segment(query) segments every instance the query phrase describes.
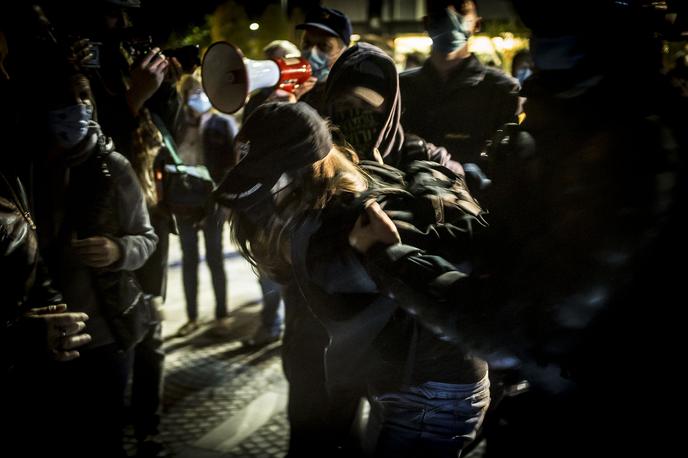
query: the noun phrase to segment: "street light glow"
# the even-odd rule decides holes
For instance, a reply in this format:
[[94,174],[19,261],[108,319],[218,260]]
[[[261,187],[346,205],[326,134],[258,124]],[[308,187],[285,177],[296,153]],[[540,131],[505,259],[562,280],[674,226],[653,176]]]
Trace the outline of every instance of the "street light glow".
[[249,25],[249,29],[253,31],[259,30],[260,26],[259,24],[254,22]]

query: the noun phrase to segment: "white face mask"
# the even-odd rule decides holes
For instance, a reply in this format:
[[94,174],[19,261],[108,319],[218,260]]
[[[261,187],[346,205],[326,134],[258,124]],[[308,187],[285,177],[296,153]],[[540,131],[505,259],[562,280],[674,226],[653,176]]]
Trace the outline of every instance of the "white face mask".
[[57,144],[64,149],[71,149],[79,143],[86,137],[92,116],[93,109],[90,105],[80,104],[76,104],[64,108],[53,110],[48,113],[48,118],[49,128]]
[[204,92],[198,92],[190,95],[187,102],[187,105],[198,114],[203,114],[210,110],[212,106],[207,96]]

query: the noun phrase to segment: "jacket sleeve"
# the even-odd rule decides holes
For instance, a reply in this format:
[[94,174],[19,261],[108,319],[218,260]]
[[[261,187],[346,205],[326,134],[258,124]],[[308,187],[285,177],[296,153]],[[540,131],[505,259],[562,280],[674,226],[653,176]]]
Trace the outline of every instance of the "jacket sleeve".
[[121,236],[112,238],[120,247],[122,257],[109,268],[113,270],[127,270],[132,271],[140,268],[155,250],[158,240],[150,221],[148,212],[142,191],[130,163],[122,156],[117,153],[112,153],[113,158],[111,162],[114,178],[117,188],[117,203],[120,222]]
[[524,310],[519,306],[497,306],[493,296],[495,292],[490,279],[473,273],[465,273],[444,259],[407,245],[377,246],[370,249],[366,257],[367,269],[375,279],[382,291],[394,297],[400,306],[416,318],[418,322],[441,339],[457,344],[484,358],[497,354],[523,353],[527,347],[526,343],[531,341],[528,337],[526,327],[520,325]]
[[28,304],[28,308],[39,307],[43,307],[47,305],[52,305],[61,303],[63,300],[61,293],[54,288],[47,268],[39,254],[36,269],[36,274],[34,283],[29,293],[27,304]]
[[436,162],[446,167],[458,175],[464,175],[464,170],[460,163],[451,159],[451,156],[445,147],[440,147],[428,142],[427,145],[427,159],[431,161]]

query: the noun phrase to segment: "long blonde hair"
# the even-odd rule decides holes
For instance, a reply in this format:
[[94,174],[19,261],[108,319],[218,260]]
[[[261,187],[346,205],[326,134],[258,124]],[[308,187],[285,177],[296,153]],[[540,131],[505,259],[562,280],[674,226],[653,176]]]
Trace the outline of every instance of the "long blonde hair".
[[346,195],[355,196],[367,189],[370,179],[355,163],[357,159],[354,153],[335,146],[325,158],[297,172],[294,186],[289,195],[280,201],[275,212],[266,224],[259,226],[249,219],[245,213],[238,211],[230,212],[230,222],[232,239],[244,257],[260,272],[278,281],[285,281],[289,278],[291,266],[290,248],[291,234],[309,210],[323,209],[335,197]]
[[164,144],[162,135],[153,121],[147,109],[142,110],[138,125],[132,136],[132,156],[130,160],[144,194],[147,205],[151,207],[157,204],[157,195],[153,167],[155,159],[159,153]]

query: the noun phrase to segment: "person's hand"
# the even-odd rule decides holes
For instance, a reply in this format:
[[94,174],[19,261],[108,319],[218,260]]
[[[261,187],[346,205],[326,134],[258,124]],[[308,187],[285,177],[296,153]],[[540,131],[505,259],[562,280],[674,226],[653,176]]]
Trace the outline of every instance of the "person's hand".
[[169,60],[164,55],[160,54],[160,48],[155,47],[142,60],[131,69],[131,85],[127,93],[127,100],[132,113],[137,114],[147,100],[160,88],[170,64]]
[[94,48],[89,39],[83,39],[72,42],[69,49],[68,61],[71,63],[82,67],[88,64],[94,56]]
[[182,76],[183,72],[183,68],[179,61],[174,56],[168,59],[169,63],[166,76],[165,75],[164,81],[172,85],[176,85],[180,80]]
[[[34,345],[40,338],[43,342],[42,347],[50,358],[57,361],[66,361],[73,360],[81,355],[75,349],[91,342],[91,336],[82,332],[85,328],[88,314],[68,312],[66,304],[50,305],[50,306],[32,309],[23,316],[23,320],[29,331],[29,338],[37,340],[30,342]],[[39,331],[41,335],[34,334]]]
[[318,80],[316,77],[311,76],[307,81],[295,88],[293,95],[294,95],[297,101],[303,96],[314,88]]
[[93,237],[72,241],[72,248],[77,256],[86,266],[97,268],[101,268],[109,266],[118,261],[121,257],[121,251],[119,245],[109,238],[102,236],[97,236]]
[[272,102],[281,102],[296,103],[297,99],[293,93],[286,91],[282,89],[277,89],[271,93],[265,101]]
[[389,245],[400,243],[401,240],[397,228],[389,217],[382,209],[378,203],[374,201],[370,201],[365,208],[365,213],[358,218],[353,228],[349,234],[349,244],[357,251],[361,253],[365,253],[374,245],[378,243]]

